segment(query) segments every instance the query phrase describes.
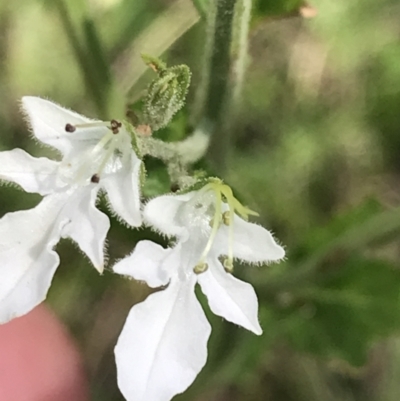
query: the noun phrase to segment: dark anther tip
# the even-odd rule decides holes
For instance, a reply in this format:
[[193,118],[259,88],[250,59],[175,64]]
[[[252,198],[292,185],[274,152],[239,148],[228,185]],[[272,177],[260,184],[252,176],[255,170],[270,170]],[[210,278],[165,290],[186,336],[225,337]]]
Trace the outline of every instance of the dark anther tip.
[[122,123],[118,121],[113,119],[110,123],[111,123],[111,129],[113,133],[113,134],[117,134],[119,133],[119,129],[122,125]]
[[72,133],[73,132],[77,129],[76,128],[74,125],[67,123],[65,126],[65,131],[68,132]]
[[99,183],[100,181],[100,176],[98,174],[94,174],[91,178],[91,182],[94,183]]

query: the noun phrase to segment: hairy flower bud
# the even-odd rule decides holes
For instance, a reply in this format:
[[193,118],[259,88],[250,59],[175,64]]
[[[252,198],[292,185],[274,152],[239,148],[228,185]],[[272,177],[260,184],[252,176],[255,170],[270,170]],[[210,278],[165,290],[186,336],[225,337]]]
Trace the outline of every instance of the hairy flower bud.
[[144,109],[143,111],[145,123],[151,127],[152,131],[155,131],[166,126],[171,120],[174,115],[184,106],[187,92],[190,82],[191,73],[189,68],[185,65],[180,65],[167,68],[164,62],[149,56],[143,56],[144,60],[159,76],[151,82],[148,88],[147,94],[144,101]]

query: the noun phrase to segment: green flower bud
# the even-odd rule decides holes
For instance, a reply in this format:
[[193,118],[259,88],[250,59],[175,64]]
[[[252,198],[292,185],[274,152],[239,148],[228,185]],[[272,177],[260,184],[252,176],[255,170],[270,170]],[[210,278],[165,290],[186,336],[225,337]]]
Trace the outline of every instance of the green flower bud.
[[184,106],[187,93],[190,82],[191,73],[189,68],[185,65],[180,65],[167,68],[164,62],[148,56],[142,56],[144,60],[159,76],[150,83],[144,102],[144,107],[143,112],[145,123],[149,125],[153,132],[166,126],[171,120],[174,115]]

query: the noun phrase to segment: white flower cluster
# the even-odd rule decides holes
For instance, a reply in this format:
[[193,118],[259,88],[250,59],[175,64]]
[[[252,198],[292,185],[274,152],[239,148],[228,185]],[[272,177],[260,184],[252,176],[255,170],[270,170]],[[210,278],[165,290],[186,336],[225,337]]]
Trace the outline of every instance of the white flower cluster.
[[110,225],[108,217],[94,206],[100,190],[107,194],[110,210],[129,226],[137,227],[143,223],[174,240],[172,246],[166,249],[150,241],[144,240],[139,242],[131,255],[120,261],[113,268],[117,273],[144,281],[152,288],[163,287],[131,310],[115,349],[119,386],[127,401],[167,401],[188,388],[207,360],[207,343],[211,329],[194,291],[198,282],[214,313],[259,335],[263,333],[258,320],[258,302],[253,286],[232,276],[233,260],[238,259],[251,263],[263,263],[283,259],[284,251],[265,228],[247,221],[247,217],[253,213],[239,203],[228,186],[216,179],[210,179],[198,188],[190,188],[176,195],[163,195],[150,200],[141,211],[140,194],[142,160],[130,125],[113,120],[107,123],[88,119],[46,100],[34,97],[23,97],[22,104],[35,136],[39,141],[58,150],[62,156],[61,161],[32,157],[21,149],[0,152],[0,179],[19,184],[25,191],[42,195],[43,199],[35,208],[6,214],[0,221],[0,323],[4,323],[29,311],[44,300],[60,258],[53,248],[61,238],[70,237],[89,258],[97,270],[103,271],[105,239]]

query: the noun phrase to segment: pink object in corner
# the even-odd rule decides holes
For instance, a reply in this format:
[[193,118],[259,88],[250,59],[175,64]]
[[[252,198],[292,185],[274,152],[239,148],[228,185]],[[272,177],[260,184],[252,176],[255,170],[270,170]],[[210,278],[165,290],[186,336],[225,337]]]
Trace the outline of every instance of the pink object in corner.
[[87,382],[81,359],[76,346],[65,328],[48,308],[41,305],[28,314],[22,317],[0,326],[0,401],[89,401]]

